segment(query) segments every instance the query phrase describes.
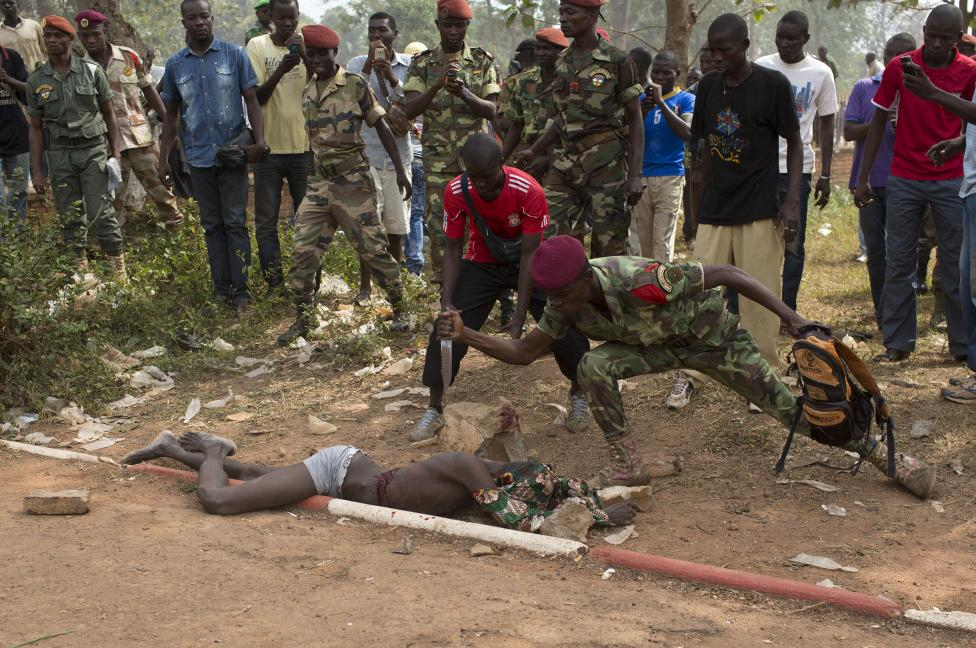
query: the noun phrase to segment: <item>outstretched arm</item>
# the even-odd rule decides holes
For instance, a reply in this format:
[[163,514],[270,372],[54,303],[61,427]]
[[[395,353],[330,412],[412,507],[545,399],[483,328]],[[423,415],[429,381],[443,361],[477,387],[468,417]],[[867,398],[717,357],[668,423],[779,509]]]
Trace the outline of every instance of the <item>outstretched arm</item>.
[[459,313],[453,310],[441,312],[438,318],[437,327],[438,336],[443,339],[453,339],[475,348],[488,355],[509,364],[522,365],[530,364],[550,349],[554,339],[537,328],[519,339],[515,340],[486,335],[464,326]]
[[779,297],[753,277],[739,268],[731,265],[707,265],[703,267],[704,277],[704,286],[706,290],[720,286],[726,286],[735,290],[741,295],[757,303],[777,315],[789,329],[791,335],[795,338],[799,339],[799,329],[810,322],[788,307]]

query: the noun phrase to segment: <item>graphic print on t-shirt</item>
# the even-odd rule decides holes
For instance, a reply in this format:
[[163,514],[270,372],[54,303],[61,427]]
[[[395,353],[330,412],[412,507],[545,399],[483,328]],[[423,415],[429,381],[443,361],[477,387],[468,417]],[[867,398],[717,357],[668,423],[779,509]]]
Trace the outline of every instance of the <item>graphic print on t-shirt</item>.
[[738,114],[731,107],[727,107],[716,115],[716,132],[709,134],[709,146],[711,152],[725,162],[736,164],[741,164],[742,154],[748,143],[748,139],[736,136],[741,126],[741,120]]
[[812,83],[807,81],[806,85],[801,89],[791,83],[791,87],[794,98],[794,105],[796,113],[798,119],[801,119],[804,114],[811,106],[813,97],[813,90]]

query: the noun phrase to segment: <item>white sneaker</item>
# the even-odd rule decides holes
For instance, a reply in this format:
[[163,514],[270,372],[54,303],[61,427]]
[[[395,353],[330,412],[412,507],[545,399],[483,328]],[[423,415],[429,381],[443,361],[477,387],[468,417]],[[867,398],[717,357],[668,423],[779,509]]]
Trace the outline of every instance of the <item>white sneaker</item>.
[[686,407],[690,402],[691,395],[695,389],[684,373],[679,371],[674,373],[671,390],[666,399],[666,404],[669,409],[676,410]]
[[434,438],[437,433],[444,425],[444,421],[443,414],[436,409],[432,408],[428,408],[409,435],[410,441],[415,442],[423,441]]
[[570,432],[577,433],[585,430],[588,426],[590,419],[588,403],[584,394],[581,390],[570,394],[570,406],[566,420],[565,426]]
[[750,401],[748,404],[748,412],[751,414],[762,414],[763,410],[759,406],[755,404]]

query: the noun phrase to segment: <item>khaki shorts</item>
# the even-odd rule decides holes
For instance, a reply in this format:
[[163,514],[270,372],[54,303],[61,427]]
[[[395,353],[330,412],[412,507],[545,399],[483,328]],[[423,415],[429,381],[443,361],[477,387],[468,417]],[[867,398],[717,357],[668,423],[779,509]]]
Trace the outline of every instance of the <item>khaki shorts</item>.
[[409,234],[410,202],[402,199],[397,182],[395,169],[378,169],[374,167],[370,169],[377,186],[378,194],[378,205],[385,231],[390,235],[405,235]]

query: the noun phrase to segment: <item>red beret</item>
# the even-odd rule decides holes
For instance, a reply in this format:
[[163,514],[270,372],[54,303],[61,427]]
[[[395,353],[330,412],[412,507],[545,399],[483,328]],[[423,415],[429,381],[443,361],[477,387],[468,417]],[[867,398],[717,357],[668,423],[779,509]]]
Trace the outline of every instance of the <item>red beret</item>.
[[108,21],[108,18],[104,15],[92,9],[88,9],[78,13],[74,19],[75,23],[81,28],[86,28],[98,26]]
[[532,278],[535,286],[544,292],[551,292],[562,288],[576,280],[583,271],[587,264],[587,258],[583,245],[576,238],[566,235],[559,235],[542,242],[533,257],[531,265]]
[[560,48],[565,48],[569,46],[569,42],[560,28],[550,27],[538,30],[535,35],[536,39]]
[[609,41],[611,40],[609,32],[603,28],[597,28],[596,31],[597,35],[601,37],[605,40]]
[[437,0],[437,16],[441,19],[451,18],[469,20],[473,18],[473,13],[467,1],[468,0]]
[[337,33],[327,26],[321,25],[310,25],[302,27],[302,33],[306,47],[321,49],[335,49],[339,47],[340,39]]
[[563,0],[567,3],[587,8],[598,8],[604,5],[609,0]]
[[69,35],[74,36],[76,32],[75,27],[66,19],[60,16],[52,15],[43,18],[41,24],[42,28],[51,27]]

